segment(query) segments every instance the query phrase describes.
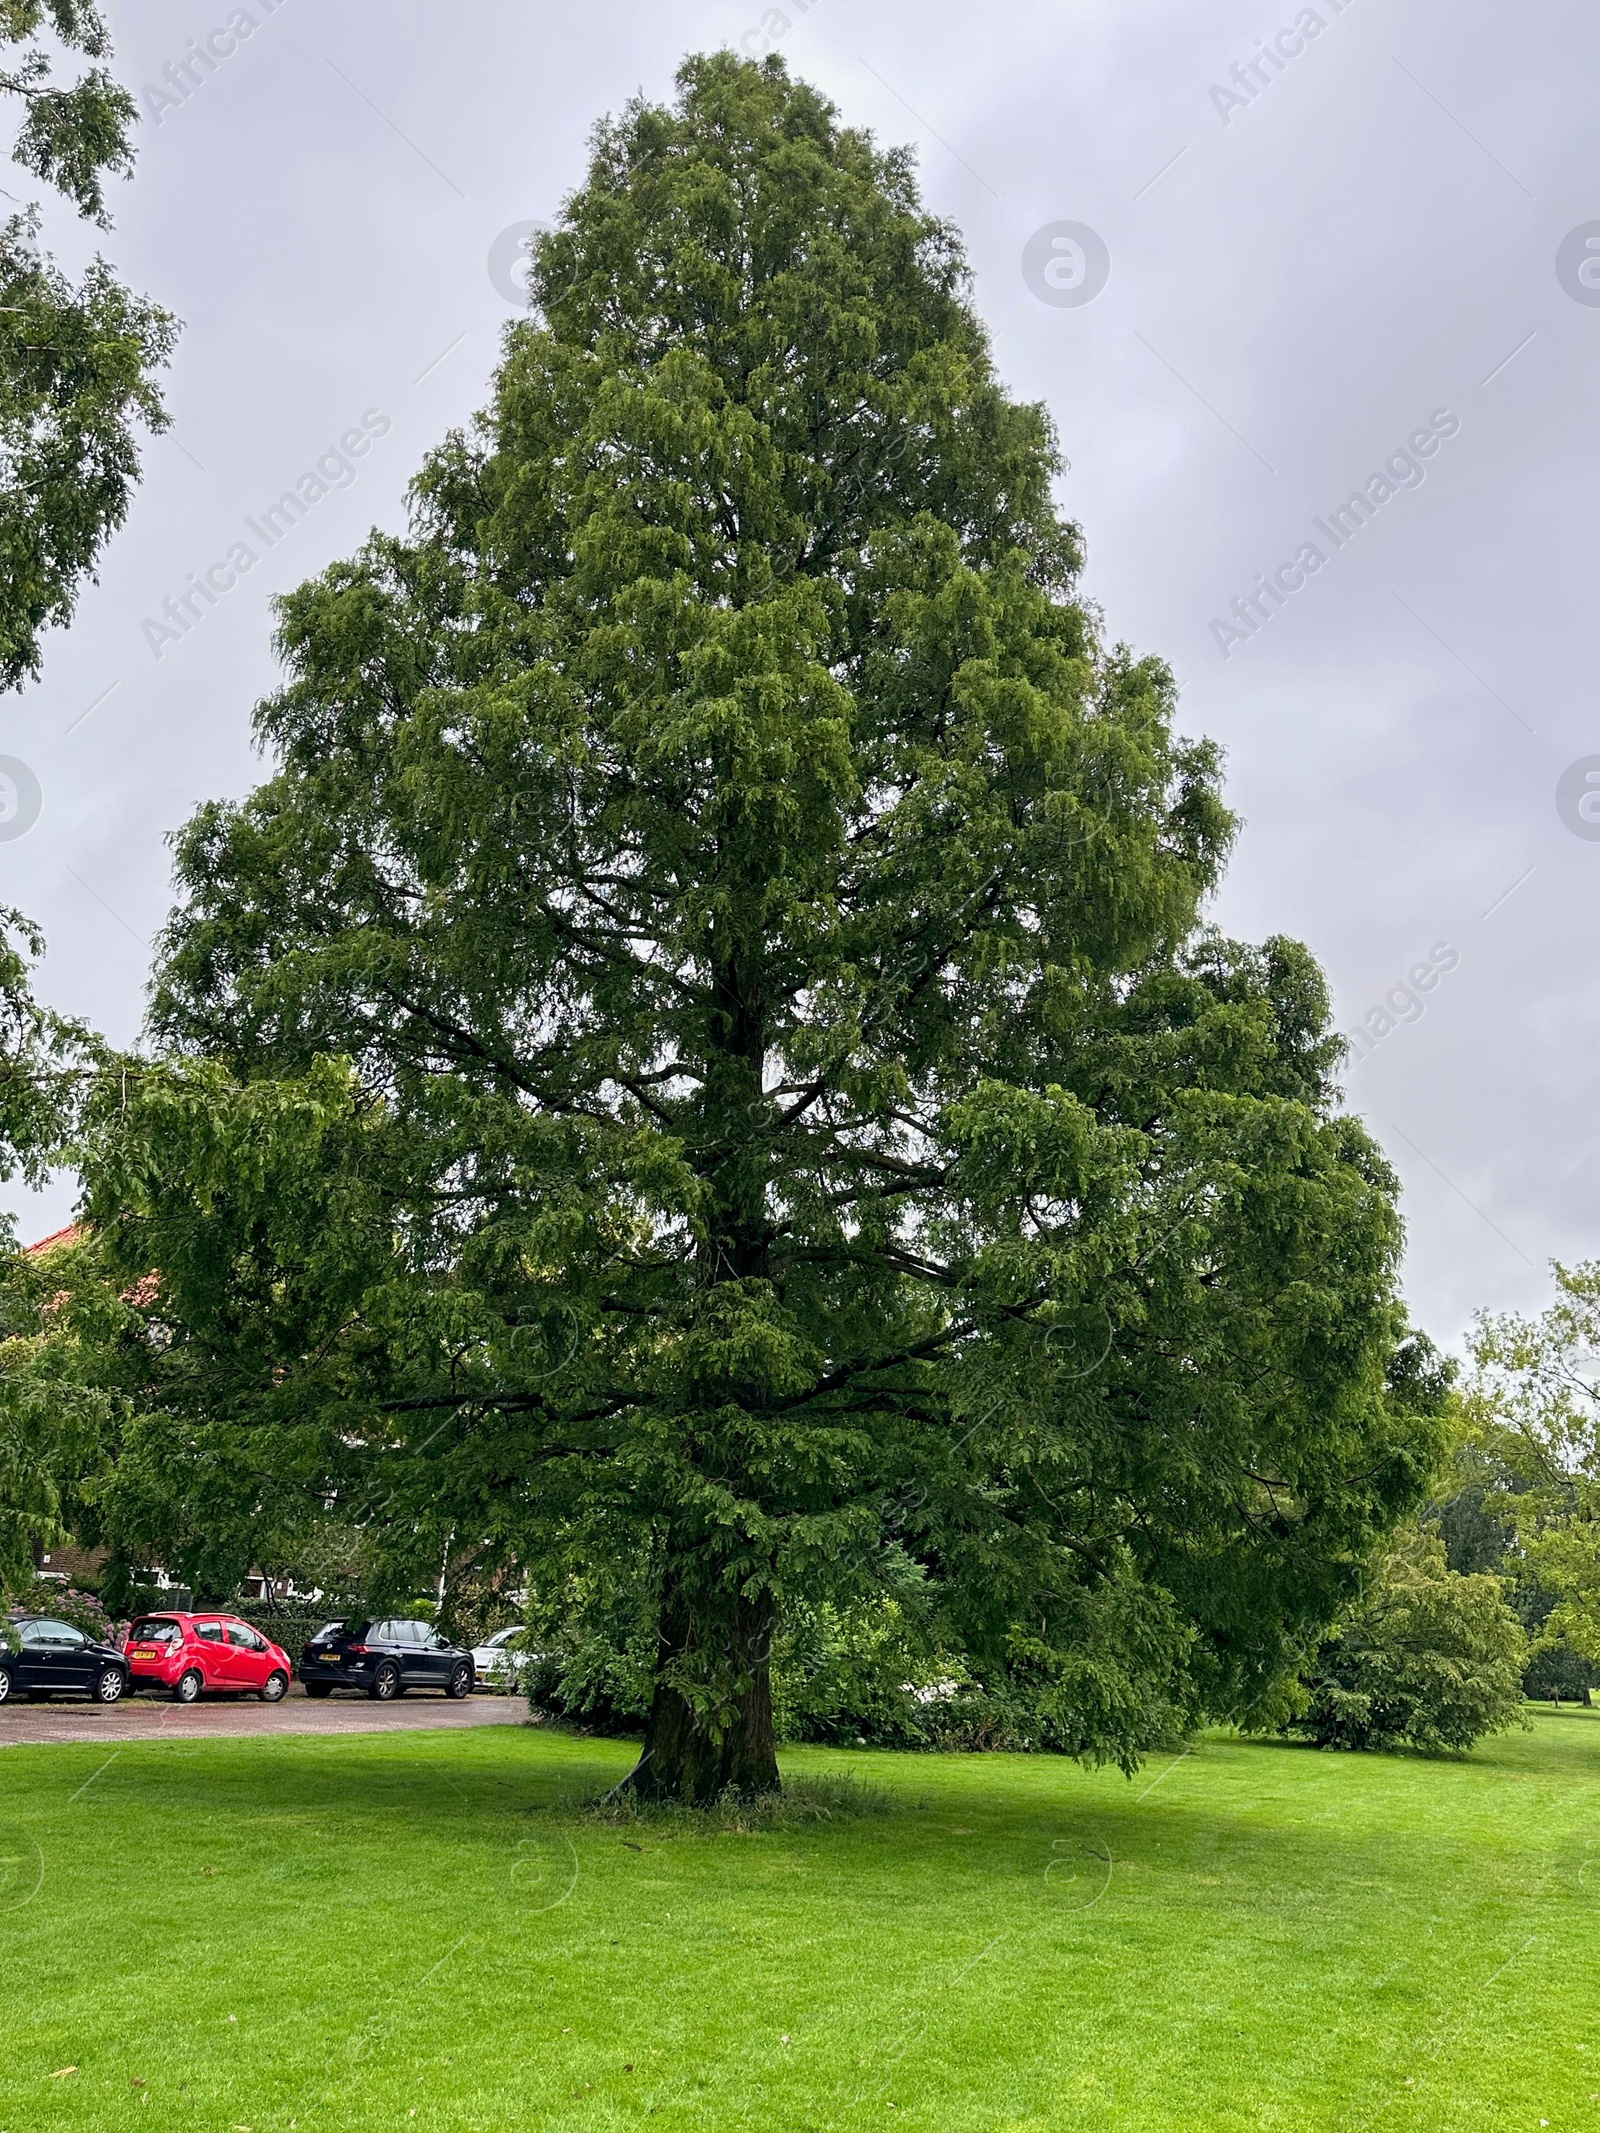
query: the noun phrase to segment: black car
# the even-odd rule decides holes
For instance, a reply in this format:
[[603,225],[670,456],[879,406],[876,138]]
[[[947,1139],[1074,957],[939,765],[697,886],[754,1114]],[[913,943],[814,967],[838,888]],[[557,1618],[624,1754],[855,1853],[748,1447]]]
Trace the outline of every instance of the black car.
[[459,1701],[474,1689],[475,1672],[470,1652],[457,1647],[422,1620],[351,1618],[330,1621],[305,1645],[297,1671],[310,1697],[324,1697],[337,1688],[358,1689],[379,1700],[389,1700],[412,1689],[433,1689]]
[[127,1689],[130,1669],[125,1656],[113,1646],[97,1642],[67,1622],[41,1616],[22,1616],[0,1622],[0,1704],[22,1694],[39,1702],[54,1694],[78,1694],[107,1705],[119,1702]]

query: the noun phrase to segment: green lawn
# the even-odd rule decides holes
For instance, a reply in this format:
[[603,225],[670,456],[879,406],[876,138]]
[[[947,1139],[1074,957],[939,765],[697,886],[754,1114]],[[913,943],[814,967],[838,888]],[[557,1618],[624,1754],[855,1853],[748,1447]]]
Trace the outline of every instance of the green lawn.
[[579,1805],[627,1767],[627,1749],[523,1728],[403,1736],[128,1745],[108,1768],[97,1747],[0,1749],[1,1960],[0,2133],[46,2128],[521,2128],[932,2128],[1342,2129],[1600,2128],[1600,1719],[1600,1712],[1550,1716],[1456,1764],[1326,1754],[1217,1736],[1130,1782],[1051,1759],[790,1752],[791,1775],[850,1773],[891,1795],[891,1812],[755,1834],[598,1824]]

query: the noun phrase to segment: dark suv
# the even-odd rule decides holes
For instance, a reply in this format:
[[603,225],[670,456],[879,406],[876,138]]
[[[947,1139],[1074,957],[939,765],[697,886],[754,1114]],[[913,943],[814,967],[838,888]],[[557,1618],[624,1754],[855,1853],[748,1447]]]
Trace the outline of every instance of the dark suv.
[[129,1662],[115,1646],[99,1643],[68,1623],[41,1615],[0,1619],[0,1703],[22,1694],[37,1702],[57,1693],[85,1695],[104,1705],[120,1702],[129,1682]]
[[411,1689],[433,1689],[459,1701],[472,1692],[476,1675],[470,1653],[453,1645],[423,1620],[351,1618],[330,1621],[305,1645],[297,1672],[310,1697],[325,1697],[336,1688],[358,1689],[379,1700],[389,1700]]

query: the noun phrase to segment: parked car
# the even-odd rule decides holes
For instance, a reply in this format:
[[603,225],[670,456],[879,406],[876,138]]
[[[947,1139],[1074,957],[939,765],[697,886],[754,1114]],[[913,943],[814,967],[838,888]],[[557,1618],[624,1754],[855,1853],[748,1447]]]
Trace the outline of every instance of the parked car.
[[164,1610],[136,1618],[122,1644],[134,1689],[166,1689],[178,1703],[192,1704],[205,1692],[255,1693],[264,1702],[276,1703],[286,1694],[293,1669],[287,1654],[252,1625],[235,1616],[219,1612],[190,1613]]
[[432,1689],[458,1700],[470,1695],[476,1678],[472,1654],[457,1647],[424,1620],[348,1617],[328,1622],[305,1646],[297,1672],[309,1695],[324,1698],[337,1688],[357,1689],[379,1700],[389,1700],[412,1689]]
[[100,1643],[66,1622],[42,1616],[23,1616],[0,1622],[0,1704],[19,1694],[41,1701],[54,1694],[78,1694],[107,1705],[119,1702],[129,1683],[129,1667],[121,1652],[110,1644]]
[[532,1662],[533,1655],[519,1647],[527,1632],[520,1624],[494,1632],[480,1645],[474,1647],[471,1654],[479,1686],[510,1690],[519,1686],[524,1672]]

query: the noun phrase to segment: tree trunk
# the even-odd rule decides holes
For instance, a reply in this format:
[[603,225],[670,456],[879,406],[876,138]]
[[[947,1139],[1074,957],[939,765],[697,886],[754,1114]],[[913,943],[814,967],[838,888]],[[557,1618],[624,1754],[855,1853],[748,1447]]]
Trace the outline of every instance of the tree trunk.
[[659,1665],[662,1670],[689,1649],[725,1666],[732,1690],[732,1714],[721,1729],[705,1721],[678,1689],[659,1679],[648,1720],[642,1755],[625,1785],[638,1799],[706,1806],[729,1790],[746,1799],[781,1789],[776,1757],[770,1679],[770,1653],[774,1616],[769,1602],[738,1600],[735,1611],[711,1624],[695,1619],[682,1599],[669,1595],[663,1606]]

